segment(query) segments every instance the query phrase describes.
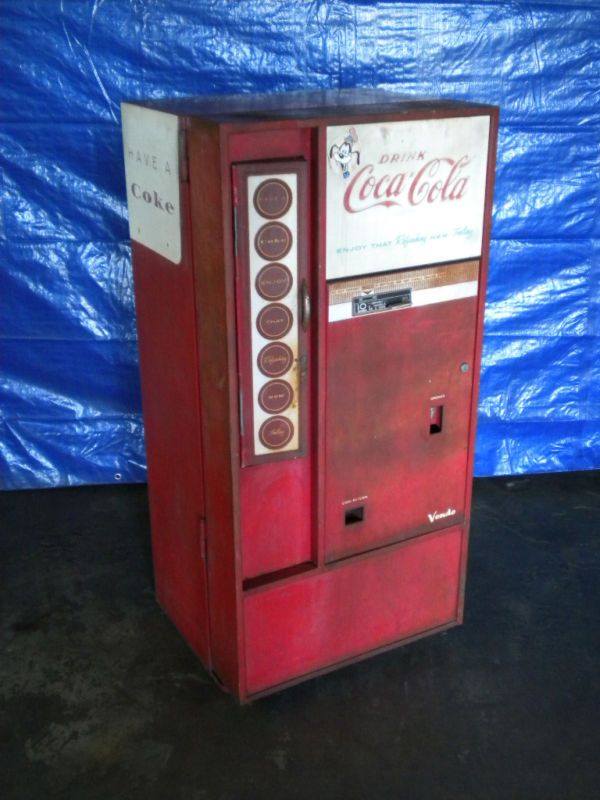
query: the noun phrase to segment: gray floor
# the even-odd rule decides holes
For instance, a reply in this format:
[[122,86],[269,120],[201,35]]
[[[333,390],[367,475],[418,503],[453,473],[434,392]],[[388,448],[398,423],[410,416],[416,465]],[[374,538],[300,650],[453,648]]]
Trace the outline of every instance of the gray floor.
[[135,798],[237,800],[304,798],[451,800],[588,800],[600,798],[600,472],[476,481],[465,626],[333,673],[242,708],[213,684],[154,602],[145,487],[104,487],[0,494],[1,537],[0,798]]

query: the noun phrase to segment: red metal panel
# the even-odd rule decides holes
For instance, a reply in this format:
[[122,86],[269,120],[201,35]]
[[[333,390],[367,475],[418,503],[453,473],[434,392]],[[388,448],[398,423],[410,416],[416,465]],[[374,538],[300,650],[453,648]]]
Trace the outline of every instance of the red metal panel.
[[241,471],[240,480],[240,503],[242,535],[243,575],[246,579],[283,569],[312,560],[312,529],[310,512],[312,500],[310,465],[307,458],[258,465]]
[[[326,560],[332,560],[424,532],[444,527],[463,520],[473,366],[476,301],[475,297],[359,317],[329,324],[327,336],[326,491]],[[436,403],[443,404],[443,428],[439,434],[430,433],[431,409]],[[363,520],[346,519],[346,514],[362,507]],[[460,371],[463,363],[468,365],[468,372]]]
[[[311,130],[300,128],[298,121],[294,120],[283,123],[268,123],[268,130],[260,130],[261,124],[254,123],[246,127],[244,132],[229,134],[228,139],[228,147],[229,159],[233,163],[264,161],[276,159],[302,157],[309,160],[311,148]],[[224,126],[225,131],[231,126]]]
[[336,662],[448,623],[456,619],[459,582],[459,567],[462,531],[459,527],[426,536],[374,554],[336,565],[323,572],[276,586],[264,587],[247,594],[244,603],[246,640],[247,694],[252,694]]
[[499,108],[491,108],[488,113],[490,114],[490,128],[487,170],[481,257],[480,261],[479,294],[477,300],[477,320],[476,324],[474,361],[475,367],[471,403],[473,411],[469,428],[468,443],[467,482],[465,495],[466,523],[465,528],[466,534],[463,541],[460,570],[461,574],[461,583],[459,599],[459,622],[462,623],[463,619],[470,526],[475,451],[478,399],[480,380],[480,370],[483,342],[483,334],[491,232],[499,116]]
[[257,458],[252,457],[252,394],[249,333],[254,323],[249,314],[248,249],[245,205],[248,201],[244,182],[249,174],[297,173],[299,182],[297,201],[300,209],[298,250],[300,256],[298,276],[292,289],[296,297],[294,305],[299,320],[301,315],[300,292],[302,281],[308,277],[311,250],[308,221],[312,218],[310,180],[303,160],[257,163],[255,156],[267,154],[299,158],[310,154],[311,141],[307,131],[295,130],[232,136],[228,146],[237,163],[234,169],[234,182],[237,192],[238,250],[237,279],[237,325],[240,393],[243,397],[245,463],[260,462],[240,469],[240,521],[242,541],[243,578],[247,580],[309,562],[314,558],[312,514],[313,501],[312,486],[311,387],[310,328],[306,333],[299,327],[299,355],[306,361],[302,371],[300,389],[301,457],[294,458],[285,453]]
[[189,203],[184,195],[183,209],[184,229],[182,263],[175,265],[143,246],[133,242],[133,257],[149,488],[153,554],[157,598],[204,664],[210,665],[206,578],[201,539],[204,510],[200,416],[201,409],[198,383],[193,274],[191,269],[190,240],[188,221]]
[[235,318],[231,230],[231,198],[227,164],[222,155],[220,133],[216,127],[193,121],[188,133],[188,149],[197,318],[196,323],[200,353],[200,383],[202,395],[202,431],[204,446],[203,461],[205,484],[210,635],[213,670],[223,684],[237,695],[243,677],[243,665],[240,661],[241,632],[239,628],[241,591],[239,546],[237,473],[233,465],[238,463],[237,369],[235,351]]

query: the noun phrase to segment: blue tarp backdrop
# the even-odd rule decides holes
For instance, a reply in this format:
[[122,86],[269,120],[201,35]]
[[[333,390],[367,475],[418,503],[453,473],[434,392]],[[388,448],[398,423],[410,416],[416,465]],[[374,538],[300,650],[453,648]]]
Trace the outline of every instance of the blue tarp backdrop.
[[600,283],[598,206],[600,175],[600,3],[480,2],[209,2],[205,0],[0,0],[0,62],[2,198],[0,478],[5,488],[145,481],[145,462],[118,103],[125,98],[370,86],[413,94],[481,101],[501,105],[501,124],[476,461],[477,475],[600,468]]

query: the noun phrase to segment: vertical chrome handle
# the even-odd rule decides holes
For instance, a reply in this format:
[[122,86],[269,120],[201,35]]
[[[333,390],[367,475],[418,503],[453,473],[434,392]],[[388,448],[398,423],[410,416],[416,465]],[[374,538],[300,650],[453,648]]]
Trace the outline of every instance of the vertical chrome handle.
[[303,330],[306,331],[309,325],[311,316],[311,302],[308,290],[308,284],[306,279],[303,279],[301,289],[301,322]]

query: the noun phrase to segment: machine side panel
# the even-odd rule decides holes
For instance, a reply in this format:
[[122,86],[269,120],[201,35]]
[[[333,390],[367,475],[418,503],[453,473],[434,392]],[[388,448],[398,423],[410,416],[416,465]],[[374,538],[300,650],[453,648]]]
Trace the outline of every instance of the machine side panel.
[[463,620],[471,509],[473,486],[473,478],[477,423],[477,416],[479,389],[481,373],[480,368],[482,355],[484,320],[491,234],[497,146],[499,118],[499,108],[492,108],[490,112],[490,130],[487,159],[486,192],[485,197],[481,257],[480,262],[479,287],[476,330],[473,362],[477,367],[474,374],[471,403],[471,417],[470,421],[467,466],[467,479],[465,505],[466,513],[465,530],[461,560],[461,582],[459,598],[459,623]]
[[219,131],[217,127],[192,121],[188,135],[188,153],[197,317],[197,333],[200,352],[200,382],[202,401],[202,425],[206,512],[208,589],[212,662],[215,677],[237,696],[240,692],[240,677],[243,669],[239,658],[238,591],[239,547],[237,543],[238,494],[236,468],[239,458],[237,437],[232,434],[238,430],[235,349],[235,315],[232,265],[226,254],[231,252],[230,228],[224,221],[224,208],[232,208],[228,181],[223,175]]
[[190,208],[184,186],[182,193],[183,234],[181,263],[175,264],[141,244],[133,242],[133,261],[148,474],[154,568],[158,601],[205,665],[210,666],[206,578],[206,569],[201,538],[204,509],[202,477],[202,446],[192,265],[188,217]]
[[461,554],[462,528],[451,528],[362,557],[338,564],[319,573],[277,586],[266,587],[248,594],[245,598],[246,653],[248,693],[252,694],[364,653],[455,621],[457,616],[460,552]]

